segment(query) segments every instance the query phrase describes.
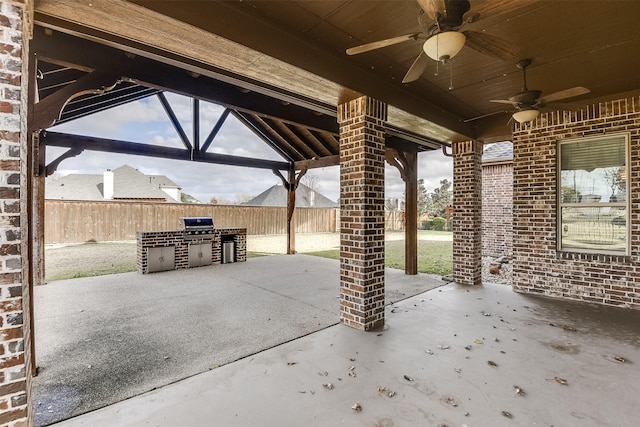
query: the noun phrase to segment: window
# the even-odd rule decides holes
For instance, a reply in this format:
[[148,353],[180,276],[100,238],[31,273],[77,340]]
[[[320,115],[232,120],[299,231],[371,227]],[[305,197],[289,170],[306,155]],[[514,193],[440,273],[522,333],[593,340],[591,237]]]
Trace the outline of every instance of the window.
[[628,164],[629,134],[616,134],[560,141],[558,147],[559,178],[558,183],[558,201],[560,221],[558,227],[558,250],[565,251],[623,255],[628,254],[628,177],[627,168]]

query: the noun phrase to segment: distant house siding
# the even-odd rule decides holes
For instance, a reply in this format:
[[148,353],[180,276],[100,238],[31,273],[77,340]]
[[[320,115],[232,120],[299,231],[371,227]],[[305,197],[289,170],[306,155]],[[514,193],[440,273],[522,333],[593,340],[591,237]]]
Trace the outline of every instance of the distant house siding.
[[510,255],[513,250],[513,217],[512,213],[513,203],[513,162],[485,163],[482,169],[482,248],[484,256],[495,256]]

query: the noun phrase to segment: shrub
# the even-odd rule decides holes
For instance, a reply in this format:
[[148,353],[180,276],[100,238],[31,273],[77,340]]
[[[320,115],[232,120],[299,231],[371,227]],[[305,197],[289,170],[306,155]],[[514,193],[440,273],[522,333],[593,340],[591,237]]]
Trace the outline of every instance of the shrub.
[[448,232],[449,231],[453,231],[454,223],[454,219],[452,216],[449,220]]
[[433,230],[439,231],[443,231],[446,222],[445,218],[440,217],[436,217],[432,219],[433,225]]
[[433,228],[433,220],[429,219],[428,219],[423,222],[423,229],[426,230],[432,230]]

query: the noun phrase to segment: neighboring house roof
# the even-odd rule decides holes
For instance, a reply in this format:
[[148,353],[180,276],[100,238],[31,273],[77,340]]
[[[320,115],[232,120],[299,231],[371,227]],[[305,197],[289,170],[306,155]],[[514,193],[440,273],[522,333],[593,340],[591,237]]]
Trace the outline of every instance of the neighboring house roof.
[[[181,188],[166,176],[152,175],[148,176],[127,164],[106,173],[113,173],[113,200],[127,200],[131,199],[140,200],[179,202],[181,200],[175,200],[167,193],[159,188],[160,184],[168,188]],[[71,174],[61,177],[47,178],[45,189],[45,199],[84,200],[105,200],[104,174]]]
[[492,144],[489,146],[487,146],[483,152],[482,161],[485,162],[494,162],[509,161],[513,160],[513,143],[509,141],[505,141]]
[[150,183],[157,188],[176,188],[180,189],[181,187],[167,177],[163,175],[146,175]]
[[70,200],[103,200],[103,176],[90,174],[73,174],[65,176],[52,178],[47,178],[45,188],[45,199]]
[[113,170],[114,182],[113,200],[132,199],[161,200],[172,200],[169,195],[161,190],[156,186],[152,185],[148,177],[136,169],[125,165]]
[[[326,197],[303,184],[299,184],[296,190],[296,207],[337,208],[337,203],[332,201]],[[253,206],[287,206],[287,190],[281,185],[275,185],[243,204]]]

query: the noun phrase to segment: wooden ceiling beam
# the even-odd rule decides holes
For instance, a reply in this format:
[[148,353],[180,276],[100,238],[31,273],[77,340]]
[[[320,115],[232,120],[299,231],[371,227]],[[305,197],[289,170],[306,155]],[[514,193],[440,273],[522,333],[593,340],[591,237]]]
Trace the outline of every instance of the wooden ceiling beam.
[[282,25],[277,26],[245,10],[246,5],[241,2],[190,2],[186,5],[177,6],[176,2],[168,1],[128,0],[131,2],[217,35],[323,77],[342,86],[382,101],[471,139],[475,133],[473,127],[439,105],[417,94],[410,88],[384,78],[372,71],[357,65],[341,52],[325,50],[312,40],[288,30]]
[[302,124],[309,128],[338,134],[339,129],[335,116],[335,107],[328,115],[324,109],[322,114],[293,102],[285,101],[213,78],[143,57],[129,54],[117,49],[54,31],[52,35],[45,35],[41,27],[34,29],[33,51],[43,60],[81,70],[112,70],[134,83],[160,90],[172,92],[214,103],[237,110],[249,112],[293,123]]
[[280,155],[284,158],[290,161],[298,160],[305,157],[297,151],[289,142],[284,139],[267,124],[265,123],[263,118],[243,112],[232,111],[232,114],[242,123],[246,126],[256,135],[260,138]]
[[[291,164],[286,162],[256,159],[212,153],[197,153],[190,150],[124,141],[46,131],[41,137],[41,141],[47,146],[65,147],[80,150],[84,150],[126,154],[169,159],[190,161],[265,169],[290,170]],[[193,161],[191,158],[193,153]]]
[[315,158],[307,160],[298,161],[294,163],[294,170],[303,170],[324,167],[336,166],[340,164],[340,155],[333,155],[320,158]]
[[313,148],[306,144],[301,141],[300,137],[295,134],[290,127],[291,126],[281,122],[275,121],[270,121],[269,125],[274,131],[281,135],[284,140],[290,141],[294,141],[296,147],[303,151],[302,157],[305,158],[321,157],[320,153],[316,152]]

